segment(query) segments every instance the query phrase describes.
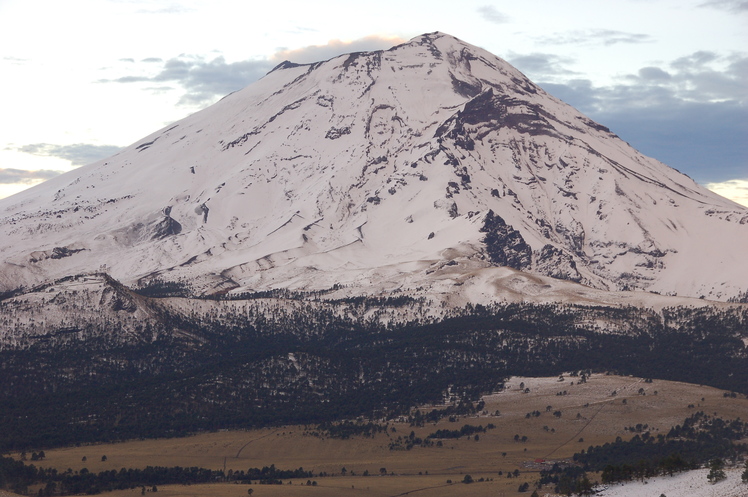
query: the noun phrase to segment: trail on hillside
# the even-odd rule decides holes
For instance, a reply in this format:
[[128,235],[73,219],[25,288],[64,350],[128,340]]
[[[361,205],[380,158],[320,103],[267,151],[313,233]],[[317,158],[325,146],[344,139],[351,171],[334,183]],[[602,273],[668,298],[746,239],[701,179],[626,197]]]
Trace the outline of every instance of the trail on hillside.
[[241,447],[239,449],[236,454],[235,458],[238,459],[242,451],[249,445],[253,442],[266,438],[272,435],[277,433],[277,429],[267,434],[251,440],[246,443]]
[[[601,401],[600,407],[587,421],[577,432],[566,441],[555,448],[550,452],[544,456],[544,459],[548,459],[552,454],[556,453],[559,449],[572,442],[586,429],[604,408],[614,402],[616,398],[612,398]],[[626,386],[621,389],[623,391],[628,390],[629,388],[642,382],[643,380],[640,379]]]

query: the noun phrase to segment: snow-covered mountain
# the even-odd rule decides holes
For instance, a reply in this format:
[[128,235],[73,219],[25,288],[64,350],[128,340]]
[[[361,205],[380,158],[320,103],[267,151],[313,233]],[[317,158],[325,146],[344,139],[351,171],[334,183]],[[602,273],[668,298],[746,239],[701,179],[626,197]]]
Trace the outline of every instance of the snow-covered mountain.
[[461,295],[463,299],[482,302],[511,295],[578,288],[578,283],[601,290],[640,290],[725,301],[748,288],[748,210],[705,189],[686,176],[636,151],[608,130],[542,90],[502,59],[450,36],[432,32],[386,51],[349,54],[306,66],[284,62],[259,81],[208,108],[144,138],[111,158],[72,171],[0,202],[0,292],[32,286],[70,275],[102,271],[132,287],[154,280],[188,282],[197,293],[238,292],[285,288],[296,290],[338,289],[351,295],[414,291]]

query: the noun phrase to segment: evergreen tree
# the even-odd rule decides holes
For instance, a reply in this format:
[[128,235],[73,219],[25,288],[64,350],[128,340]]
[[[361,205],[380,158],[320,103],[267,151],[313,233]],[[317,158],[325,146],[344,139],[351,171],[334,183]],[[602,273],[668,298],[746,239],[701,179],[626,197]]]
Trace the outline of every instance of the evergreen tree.
[[722,460],[717,458],[711,461],[709,466],[710,470],[709,474],[707,475],[707,479],[712,483],[716,483],[725,479],[726,479],[726,475],[724,471],[724,464]]

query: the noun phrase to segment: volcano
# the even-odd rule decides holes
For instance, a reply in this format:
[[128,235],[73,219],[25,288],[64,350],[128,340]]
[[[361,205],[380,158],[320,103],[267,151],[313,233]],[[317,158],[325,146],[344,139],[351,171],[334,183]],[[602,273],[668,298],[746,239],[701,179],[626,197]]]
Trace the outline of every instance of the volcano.
[[199,112],[143,138],[112,157],[77,169],[0,202],[0,291],[11,292],[83,273],[102,272],[130,287],[141,287],[154,282],[187,284],[195,296],[283,289],[308,292],[341,290],[349,294],[423,293],[481,302],[566,289],[605,291],[642,290],[658,294],[726,300],[744,293],[748,279],[748,210],[706,189],[670,167],[642,155],[606,128],[550,95],[502,59],[451,36],[436,31],[385,51],[351,53],[313,64],[282,63],[262,79]]

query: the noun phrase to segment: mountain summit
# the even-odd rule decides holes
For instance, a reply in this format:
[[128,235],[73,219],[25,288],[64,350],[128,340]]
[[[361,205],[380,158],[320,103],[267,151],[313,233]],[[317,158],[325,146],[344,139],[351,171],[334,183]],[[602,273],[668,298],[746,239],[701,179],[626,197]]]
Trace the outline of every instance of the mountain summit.
[[143,286],[152,281],[188,282],[198,294],[285,289],[313,291],[341,288],[355,294],[403,291],[461,294],[465,300],[482,301],[558,285],[581,285],[607,291],[640,289],[666,294],[725,300],[747,290],[748,210],[705,189],[678,172],[637,152],[613,133],[542,90],[501,58],[438,31],[384,51],[355,53],[312,64],[282,63],[259,81],[205,109],[143,139],[114,156],[53,179],[0,202],[0,292],[102,269],[127,285]]

